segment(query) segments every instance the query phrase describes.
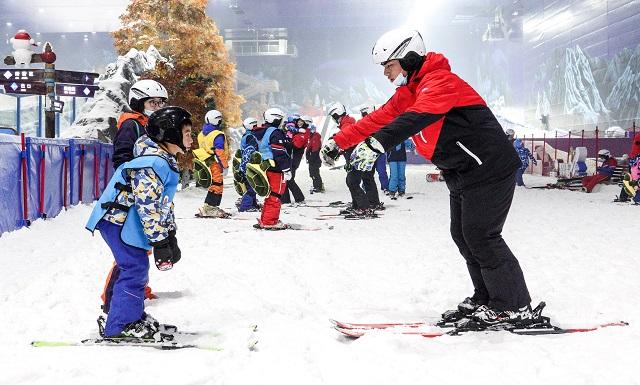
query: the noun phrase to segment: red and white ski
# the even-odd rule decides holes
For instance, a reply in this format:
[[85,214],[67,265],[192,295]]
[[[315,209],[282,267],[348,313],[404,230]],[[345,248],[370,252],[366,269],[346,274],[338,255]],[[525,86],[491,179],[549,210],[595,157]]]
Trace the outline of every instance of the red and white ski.
[[591,332],[604,328],[628,326],[628,323],[623,321],[601,324],[584,327],[563,328],[551,325],[547,319],[543,323],[520,328],[510,328],[505,325],[499,325],[495,327],[480,329],[453,328],[449,330],[433,330],[434,326],[424,323],[366,324],[359,324],[361,326],[354,327],[358,324],[339,323],[348,327],[344,328],[335,323],[333,328],[342,334],[350,338],[358,338],[367,335],[380,334],[413,335],[428,338],[434,338],[447,335],[454,336],[460,335],[472,332],[485,332],[506,331],[514,334],[523,335],[538,335],[565,334],[587,332]]

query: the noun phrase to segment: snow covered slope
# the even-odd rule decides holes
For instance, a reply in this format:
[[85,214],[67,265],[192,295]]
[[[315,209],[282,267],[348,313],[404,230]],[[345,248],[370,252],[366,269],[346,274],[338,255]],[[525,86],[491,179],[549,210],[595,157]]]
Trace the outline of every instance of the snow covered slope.
[[[75,340],[97,335],[95,320],[99,312],[99,295],[113,259],[99,234],[94,237],[83,228],[91,207],[77,206],[51,220],[34,222],[31,228],[5,234],[0,238],[3,272],[0,280],[1,384],[233,384],[311,385],[316,384],[559,384],[639,384],[637,364],[640,353],[640,306],[640,264],[635,243],[638,208],[609,203],[619,189],[609,185],[592,194],[565,191],[518,189],[503,235],[522,265],[534,301],[547,301],[546,314],[562,326],[574,326],[625,319],[631,326],[575,335],[529,337],[498,333],[429,339],[375,335],[348,342],[330,328],[329,317],[352,321],[416,320],[434,317],[472,292],[465,265],[449,235],[448,194],[444,184],[424,182],[425,166],[408,167],[408,192],[415,197],[411,200],[386,201],[389,207],[380,219],[362,221],[314,220],[318,214],[336,212],[336,208],[284,207],[286,221],[323,227],[320,231],[261,232],[251,229],[255,212],[237,215],[251,220],[199,220],[190,218],[204,199],[205,191],[190,189],[177,194],[178,237],[183,253],[182,261],[169,272],[150,271],[150,284],[161,299],[146,302],[149,313],[186,330],[209,330],[221,333],[222,352],[193,350],[159,351],[151,349],[94,347],[34,348],[28,344],[34,339]],[[347,199],[343,171],[322,169],[328,193],[307,195],[309,204]],[[239,335],[252,323],[259,324],[257,352],[248,351]],[[237,196],[229,183],[221,206],[231,209]],[[311,185],[303,166],[297,174],[304,191]],[[533,186],[549,180],[525,175],[525,181]]]

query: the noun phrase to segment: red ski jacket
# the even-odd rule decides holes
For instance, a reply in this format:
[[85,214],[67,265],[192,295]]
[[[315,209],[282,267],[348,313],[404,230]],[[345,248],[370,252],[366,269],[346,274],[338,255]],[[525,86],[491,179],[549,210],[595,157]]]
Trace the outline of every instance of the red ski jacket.
[[472,87],[452,72],[447,59],[441,54],[430,52],[425,57],[421,68],[411,75],[407,85],[399,87],[386,104],[369,114],[356,123],[352,123],[352,119],[342,119],[340,127],[341,131],[334,136],[334,140],[341,148],[346,149],[357,144],[372,134],[387,150],[412,136],[418,153],[430,160],[443,171],[445,178],[456,173],[456,186],[473,184],[493,177],[500,178],[514,172],[520,165],[520,160],[507,138],[502,128],[484,101]]
[[319,152],[321,148],[322,144],[321,142],[322,142],[321,136],[319,133],[315,132],[316,133],[311,133],[310,136],[307,146],[307,151],[310,152]]

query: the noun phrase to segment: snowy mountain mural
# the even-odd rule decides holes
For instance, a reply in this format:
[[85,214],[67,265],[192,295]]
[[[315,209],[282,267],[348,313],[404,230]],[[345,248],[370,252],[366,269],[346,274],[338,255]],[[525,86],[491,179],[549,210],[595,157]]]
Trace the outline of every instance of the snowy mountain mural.
[[123,56],[119,56],[116,62],[109,64],[106,68],[105,74],[101,75],[99,79],[100,90],[96,92],[94,99],[84,105],[77,119],[69,129],[64,136],[97,139],[106,142],[110,142],[116,129],[117,119],[120,113],[128,109],[127,97],[130,86],[145,72],[154,69],[158,61],[167,61],[154,46],[150,46],[145,53],[133,48]]
[[595,129],[596,124],[605,125],[614,124],[631,125],[632,120],[640,120],[640,44],[634,49],[626,48],[610,59],[602,58],[591,58],[578,46],[556,51],[554,56],[541,65],[535,75],[532,93],[529,98],[536,107],[536,118],[539,119],[545,113],[550,116],[555,127],[585,125],[585,129]]
[[606,105],[612,112],[615,119],[622,120],[630,120],[637,119],[640,115],[640,44],[634,51],[626,50],[625,54],[632,52],[623,71],[619,76],[606,99]]
[[533,94],[537,97],[536,106],[536,111],[549,111],[550,115],[557,125],[588,124],[596,124],[603,120],[608,120],[609,111],[606,107],[596,83],[589,60],[580,47],[576,46],[562,51],[556,51],[555,55],[540,67],[535,76],[536,87]]

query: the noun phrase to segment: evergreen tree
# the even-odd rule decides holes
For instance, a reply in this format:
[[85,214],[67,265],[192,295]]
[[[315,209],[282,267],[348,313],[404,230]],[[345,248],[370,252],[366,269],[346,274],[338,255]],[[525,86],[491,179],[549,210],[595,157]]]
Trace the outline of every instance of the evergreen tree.
[[120,16],[122,27],[113,33],[116,49],[121,56],[131,48],[143,49],[151,45],[155,46],[162,55],[169,58],[169,63],[162,63],[146,77],[154,79],[162,83],[168,90],[170,103],[188,109],[193,115],[194,129],[198,129],[207,111],[214,108],[222,112],[226,125],[233,126],[241,124],[241,113],[240,106],[244,99],[236,94],[234,88],[234,77],[235,65],[231,62],[222,38],[215,23],[205,13],[207,0],[132,0],[124,14]]

